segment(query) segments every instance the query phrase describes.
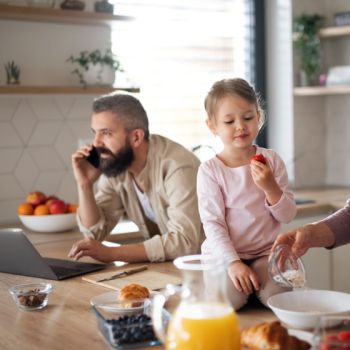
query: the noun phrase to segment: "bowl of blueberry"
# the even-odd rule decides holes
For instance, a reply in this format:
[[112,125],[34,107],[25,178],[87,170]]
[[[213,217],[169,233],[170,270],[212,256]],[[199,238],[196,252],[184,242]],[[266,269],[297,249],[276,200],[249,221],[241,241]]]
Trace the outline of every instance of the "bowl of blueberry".
[[98,329],[102,335],[113,348],[121,350],[133,349],[139,347],[156,346],[161,344],[154,334],[151,317],[149,315],[149,309],[150,303],[145,302],[145,307],[134,312],[121,312],[121,310],[125,310],[128,308],[121,308],[119,304],[114,308],[111,304],[105,305],[92,305],[92,309],[96,317]]

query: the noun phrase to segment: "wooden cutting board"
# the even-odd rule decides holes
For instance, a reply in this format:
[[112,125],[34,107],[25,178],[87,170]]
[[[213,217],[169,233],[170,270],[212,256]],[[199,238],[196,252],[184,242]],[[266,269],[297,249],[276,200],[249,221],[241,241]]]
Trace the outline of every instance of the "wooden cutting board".
[[157,290],[165,288],[167,284],[171,284],[180,285],[183,280],[179,277],[164,273],[156,271],[151,270],[148,268],[147,270],[143,271],[127,276],[120,277],[111,281],[99,282],[96,281],[109,277],[119,271],[123,271],[123,269],[118,269],[118,270],[87,275],[82,277],[83,280],[92,283],[106,287],[114,290],[118,290],[127,284],[132,283],[136,283],[142,285],[146,287],[150,290]]

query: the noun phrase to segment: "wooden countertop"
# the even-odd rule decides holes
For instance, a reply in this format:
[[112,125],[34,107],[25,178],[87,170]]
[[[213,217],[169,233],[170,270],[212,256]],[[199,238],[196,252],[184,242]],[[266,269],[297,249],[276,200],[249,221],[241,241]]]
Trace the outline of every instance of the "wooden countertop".
[[335,187],[327,186],[325,187],[320,187],[300,189],[294,189],[293,191],[296,199],[309,199],[314,201],[314,203],[302,204],[298,205],[297,217],[304,216],[308,216],[320,214],[324,213],[328,214],[337,210],[341,208],[346,204],[346,200],[350,198],[350,187]]
[[[1,309],[0,316],[0,349],[24,349],[28,350],[47,349],[53,350],[70,349],[86,349],[91,348],[95,350],[109,349],[98,331],[95,318],[91,310],[89,302],[92,297],[107,292],[109,289],[83,281],[81,277],[72,278],[62,281],[53,281],[55,291],[50,295],[48,306],[40,311],[20,311],[15,304],[8,291],[9,287],[18,284],[43,281],[43,279],[0,273],[0,305]],[[49,234],[31,233],[27,235],[42,255],[65,259],[72,243],[80,232],[71,232],[63,234]],[[252,305],[238,312],[240,323],[242,328],[261,322],[275,320],[275,317],[271,311],[261,306]],[[153,270],[179,275],[179,272],[171,262],[148,265]],[[107,269],[114,270],[116,266],[112,266]],[[165,349],[160,346],[152,349]],[[45,235],[48,241],[44,241]],[[57,241],[59,237],[63,239]]]

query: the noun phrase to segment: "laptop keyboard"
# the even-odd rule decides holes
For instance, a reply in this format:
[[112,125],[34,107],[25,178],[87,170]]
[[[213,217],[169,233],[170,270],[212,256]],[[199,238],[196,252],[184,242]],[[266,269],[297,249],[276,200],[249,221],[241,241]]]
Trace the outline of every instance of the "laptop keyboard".
[[74,273],[80,271],[80,269],[68,268],[63,267],[59,266],[55,266],[51,265],[50,266],[55,273],[55,274],[59,276],[63,275],[67,275],[71,273]]

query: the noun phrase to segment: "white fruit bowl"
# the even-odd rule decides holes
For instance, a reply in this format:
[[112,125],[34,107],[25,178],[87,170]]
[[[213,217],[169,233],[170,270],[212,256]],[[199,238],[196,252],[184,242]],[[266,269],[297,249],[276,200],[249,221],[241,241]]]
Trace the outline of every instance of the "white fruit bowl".
[[293,328],[306,329],[313,329],[318,323],[321,316],[336,315],[348,314],[350,311],[350,294],[335,291],[323,290],[295,290],[274,295],[269,298],[267,302],[269,306],[280,321]]
[[76,215],[75,213],[68,213],[64,214],[40,215],[18,215],[19,219],[25,227],[31,230],[39,232],[60,232],[70,230],[77,226]]

